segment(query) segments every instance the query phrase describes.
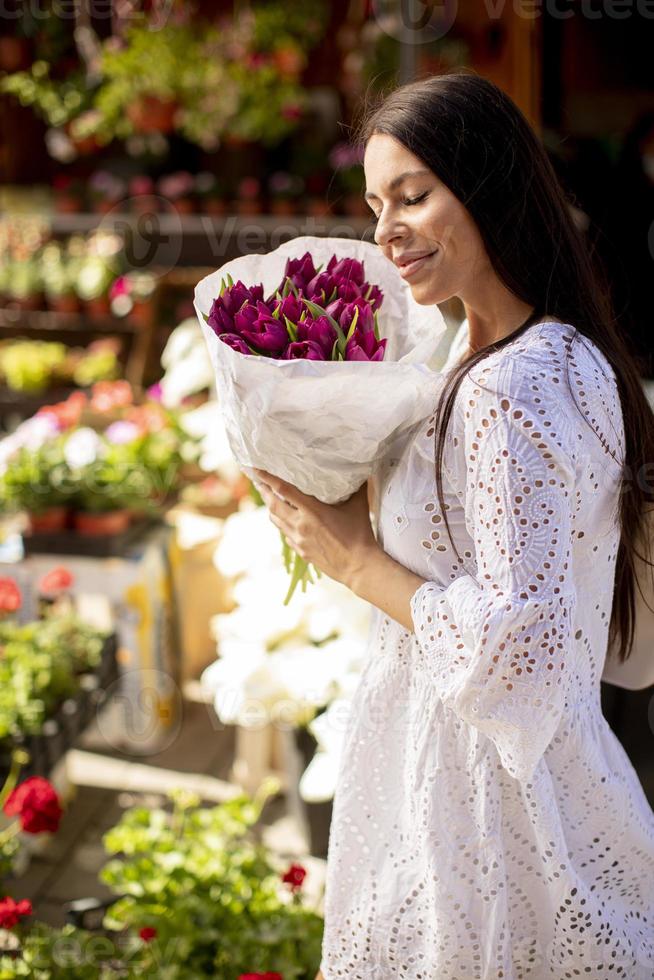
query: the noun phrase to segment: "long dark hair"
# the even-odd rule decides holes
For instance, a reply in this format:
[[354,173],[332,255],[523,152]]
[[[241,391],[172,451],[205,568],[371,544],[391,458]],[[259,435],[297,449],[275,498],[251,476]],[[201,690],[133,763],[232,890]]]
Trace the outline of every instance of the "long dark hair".
[[654,492],[639,479],[654,458],[654,415],[645,395],[637,362],[618,327],[604,268],[573,221],[570,203],[541,142],[518,106],[497,85],[468,69],[458,69],[441,75],[425,77],[378,96],[373,105],[366,101],[353,129],[353,143],[364,146],[374,133],[390,135],[421,159],[466,207],[475,222],[495,272],[513,294],[534,308],[532,316],[512,334],[467,356],[449,374],[439,398],[435,431],[435,466],[438,497],[453,547],[442,490],[442,464],[446,431],[461,380],[475,365],[510,342],[545,314],[570,325],[596,345],[614,370],[623,412],[625,441],[619,511],[621,535],[617,558],[609,642],[622,662],[628,658],[633,644],[636,586],[634,556],[649,561],[636,549],[646,531],[645,504],[654,498]]

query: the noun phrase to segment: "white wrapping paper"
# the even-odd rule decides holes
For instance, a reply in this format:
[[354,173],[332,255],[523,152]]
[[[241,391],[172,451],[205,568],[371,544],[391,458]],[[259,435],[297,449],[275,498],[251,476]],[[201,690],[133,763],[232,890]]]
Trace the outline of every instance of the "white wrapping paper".
[[[194,303],[216,377],[217,393],[231,450],[240,468],[251,478],[253,466],[268,471],[327,504],[342,503],[366,481],[394,443],[435,408],[440,374],[426,366],[447,327],[438,306],[419,306],[395,265],[372,243],[345,239],[302,236],[285,243],[267,254],[250,254],[230,261],[198,283],[195,290]],[[275,359],[241,354],[219,340],[205,320],[227,274],[249,286],[262,283],[266,297],[281,283],[287,259],[301,257],[307,250],[324,269],[332,254],[363,260],[366,281],[379,285],[385,295],[379,310],[380,336],[389,338],[383,362],[331,362]]]

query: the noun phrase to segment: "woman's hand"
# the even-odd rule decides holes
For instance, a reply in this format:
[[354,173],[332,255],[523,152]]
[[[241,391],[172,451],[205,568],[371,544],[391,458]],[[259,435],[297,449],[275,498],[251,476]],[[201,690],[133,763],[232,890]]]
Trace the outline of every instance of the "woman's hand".
[[366,483],[344,503],[333,505],[324,504],[316,498],[303,493],[292,485],[262,470],[255,469],[257,487],[269,510],[271,520],[284,534],[290,546],[306,561],[312,564],[327,576],[350,587],[355,577],[371,556],[380,550],[371,527],[367,487]]

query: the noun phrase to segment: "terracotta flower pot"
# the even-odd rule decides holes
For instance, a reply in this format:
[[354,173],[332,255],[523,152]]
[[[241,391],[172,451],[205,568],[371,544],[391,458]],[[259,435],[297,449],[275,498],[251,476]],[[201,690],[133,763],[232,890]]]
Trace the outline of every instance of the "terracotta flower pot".
[[25,38],[10,36],[2,36],[0,39],[0,68],[9,73],[14,72],[28,67],[31,61],[29,41]]
[[27,516],[28,520],[28,528],[31,533],[38,533],[60,531],[66,527],[68,512],[67,508],[63,506],[57,506],[38,513],[28,512]]
[[75,511],[73,517],[73,524],[78,533],[89,536],[97,536],[117,534],[122,532],[129,526],[131,518],[131,511],[127,508],[97,513],[81,511]]
[[296,202],[293,199],[281,198],[273,198],[270,203],[270,210],[272,214],[283,216],[293,215],[297,214],[298,210]]
[[127,107],[127,117],[136,131],[142,133],[150,133],[155,132],[170,133],[174,128],[177,105],[175,101],[162,99],[156,96],[144,95]]
[[191,197],[182,197],[173,201],[173,206],[179,214],[191,214],[195,213],[195,203]]
[[236,199],[236,210],[239,215],[244,215],[248,216],[261,214],[263,212],[262,201],[259,199]]
[[363,198],[363,197],[357,194],[348,194],[343,201],[343,205],[345,213],[351,216],[369,216],[370,210]]
[[107,296],[101,296],[86,300],[84,304],[84,311],[91,320],[100,320],[110,316],[110,304]]
[[331,207],[329,203],[325,198],[319,197],[310,197],[307,201],[306,210],[309,215],[318,217],[327,216],[332,213]]
[[225,214],[227,210],[227,203],[224,199],[215,197],[213,198],[208,198],[203,204],[200,210],[211,216],[221,216]]
[[58,296],[52,296],[48,298],[48,305],[50,309],[56,312],[67,314],[75,313],[79,311],[80,307],[80,302],[78,297],[74,294],[63,294]]
[[62,192],[55,195],[54,200],[54,207],[56,212],[61,214],[80,213],[83,211],[83,202],[80,197]]
[[15,298],[12,305],[13,305],[18,309],[24,311],[34,311],[42,309],[44,305],[44,298],[42,292],[36,292],[23,297]]

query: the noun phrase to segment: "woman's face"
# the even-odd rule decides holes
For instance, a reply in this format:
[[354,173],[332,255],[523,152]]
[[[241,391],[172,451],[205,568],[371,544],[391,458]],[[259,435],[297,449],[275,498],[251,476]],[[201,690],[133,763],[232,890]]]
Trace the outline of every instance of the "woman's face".
[[[421,160],[393,137],[377,133],[368,140],[364,157],[364,168],[366,180],[366,199],[378,219],[374,237],[386,257],[396,263],[407,260],[411,254],[435,253],[400,270],[411,288],[414,299],[423,306],[444,302],[454,296],[464,297],[492,269],[476,225],[466,208]],[[405,172],[423,171],[394,185]]]

